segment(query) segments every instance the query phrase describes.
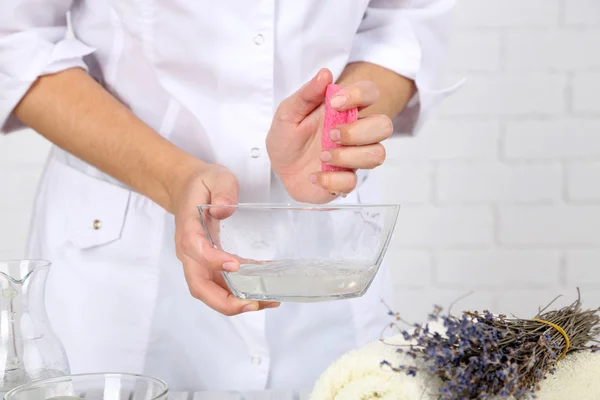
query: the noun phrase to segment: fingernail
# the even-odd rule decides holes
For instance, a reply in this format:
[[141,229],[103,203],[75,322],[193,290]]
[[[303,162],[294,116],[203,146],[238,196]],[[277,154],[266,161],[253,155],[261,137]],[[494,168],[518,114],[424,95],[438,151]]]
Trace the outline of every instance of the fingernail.
[[242,312],[253,312],[258,310],[258,304],[252,303],[254,304],[249,304],[243,307]]
[[316,175],[312,174],[309,178],[310,182],[315,183],[317,182],[317,178]]
[[229,272],[234,272],[238,271],[238,264],[234,262],[224,262],[222,266],[223,270]]
[[264,306],[266,308],[278,308],[280,305],[280,303],[269,303]]
[[324,163],[331,161],[331,153],[328,151],[323,151],[321,154],[320,158],[322,162],[326,162]]
[[345,104],[347,100],[347,96],[346,96],[342,94],[338,94],[331,98],[330,103],[331,107],[336,109],[341,107]]
[[319,70],[315,76],[316,79],[317,77],[317,81],[321,79],[322,75],[322,73],[324,70],[323,68]]
[[336,129],[334,129],[330,131],[329,135],[331,140],[336,143],[340,141],[341,139],[341,134],[340,130]]

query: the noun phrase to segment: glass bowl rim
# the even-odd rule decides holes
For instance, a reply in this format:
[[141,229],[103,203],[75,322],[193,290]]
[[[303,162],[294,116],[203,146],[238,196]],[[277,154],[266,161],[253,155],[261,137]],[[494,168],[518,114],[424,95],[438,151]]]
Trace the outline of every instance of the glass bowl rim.
[[25,258],[21,259],[15,258],[10,258],[4,259],[0,258],[0,264],[13,264],[25,262],[35,265],[31,269],[38,269],[52,266],[52,261],[46,259],[30,258]]
[[340,210],[347,209],[351,210],[356,209],[363,209],[381,208],[398,209],[402,206],[398,204],[386,203],[377,204],[373,203],[366,204],[354,203],[330,204],[302,204],[280,203],[238,203],[236,204],[200,204],[196,206],[199,208],[211,208],[222,207],[238,209],[274,209],[282,210],[320,210],[324,211],[329,210]]
[[85,373],[73,374],[50,378],[45,378],[30,381],[16,387],[7,392],[2,399],[10,398],[8,397],[18,394],[24,390],[28,390],[37,386],[58,383],[75,378],[98,377],[109,377],[111,376],[116,377],[139,378],[156,383],[162,388],[161,392],[149,400],[155,400],[160,399],[169,393],[169,388],[167,382],[161,379],[150,375],[121,372],[93,372],[89,373]]

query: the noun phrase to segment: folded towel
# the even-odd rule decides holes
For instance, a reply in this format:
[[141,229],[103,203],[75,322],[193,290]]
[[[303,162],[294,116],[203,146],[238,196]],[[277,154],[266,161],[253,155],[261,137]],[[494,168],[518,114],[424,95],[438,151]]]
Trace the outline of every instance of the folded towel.
[[536,400],[596,400],[600,399],[600,353],[593,353],[589,351],[578,351],[567,354],[567,356],[557,363],[557,367],[554,375],[548,375],[541,385],[541,390],[536,393]]
[[415,378],[404,373],[394,372],[389,367],[381,366],[382,361],[389,361],[393,366],[406,365],[417,366],[414,359],[396,351],[398,344],[408,344],[400,335],[387,339],[383,342],[379,341],[371,343],[361,348],[350,351],[334,362],[321,376],[316,383],[310,396],[309,400],[365,400],[372,399],[411,400],[415,399],[432,400],[437,398],[439,379],[426,372],[419,372]]

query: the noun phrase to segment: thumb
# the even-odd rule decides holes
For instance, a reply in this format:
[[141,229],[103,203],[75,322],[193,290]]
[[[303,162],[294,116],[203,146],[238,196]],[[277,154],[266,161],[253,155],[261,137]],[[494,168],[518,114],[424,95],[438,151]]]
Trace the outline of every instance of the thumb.
[[277,112],[280,120],[284,120],[291,123],[298,124],[314,110],[322,104],[325,99],[327,86],[333,82],[332,72],[327,69],[321,69],[313,78],[292,95],[282,102]]
[[211,195],[210,203],[214,206],[210,208],[210,213],[213,218],[222,219],[229,217],[234,211],[234,207],[214,207],[217,205],[234,205],[238,204],[239,190],[239,183],[233,174],[227,170],[225,170],[214,175],[209,188]]

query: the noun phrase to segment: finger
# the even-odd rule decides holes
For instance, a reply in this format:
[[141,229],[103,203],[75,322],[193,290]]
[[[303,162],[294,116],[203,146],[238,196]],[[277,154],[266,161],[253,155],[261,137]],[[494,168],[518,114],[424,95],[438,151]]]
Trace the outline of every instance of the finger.
[[320,186],[331,193],[350,193],[356,187],[357,181],[356,173],[349,171],[329,171],[327,172],[317,172],[311,176],[311,181]]
[[330,99],[330,104],[332,108],[339,111],[343,111],[354,108],[363,108],[371,105],[379,99],[380,93],[376,85],[372,81],[364,80],[353,83],[353,84],[346,86]]
[[184,257],[188,257],[192,260],[212,270],[217,271],[235,272],[239,270],[240,265],[236,257],[212,245],[203,233],[198,232],[197,228],[195,223],[189,222],[182,227],[182,233],[180,241],[180,246],[181,254],[177,255],[179,259],[183,261]]
[[298,124],[322,104],[325,98],[326,89],[328,84],[332,83],[333,79],[332,74],[328,69],[321,69],[312,79],[296,92],[281,103],[275,115],[276,119],[289,123]]
[[361,146],[344,146],[327,150],[321,153],[321,161],[329,165],[353,169],[372,169],[383,164],[386,157],[385,147],[378,143],[376,144]]
[[[214,172],[210,174],[205,183],[206,186],[210,193],[210,202],[212,206],[210,208],[210,216],[217,219],[222,219],[230,217],[235,210],[235,207],[227,207],[238,203],[239,191],[239,183],[233,174],[232,174],[224,167],[215,167]],[[218,207],[218,205],[223,205],[223,207]]]
[[334,143],[350,146],[358,146],[372,144],[381,142],[389,138],[393,132],[393,124],[390,118],[385,115],[379,114],[360,119],[350,124],[340,125],[331,130],[329,134],[330,138]]
[[[277,308],[282,304],[280,302],[272,301],[259,301],[258,303],[259,305],[258,310]],[[219,273],[213,273],[213,279],[216,284],[230,292],[230,290],[223,276],[223,274]]]
[[234,296],[226,286],[222,286],[212,280],[211,271],[204,269],[202,265],[187,257],[183,257],[183,261],[185,278],[192,296],[201,301],[214,310],[228,316],[236,315],[244,312],[257,311],[260,306],[258,302],[239,299]]

